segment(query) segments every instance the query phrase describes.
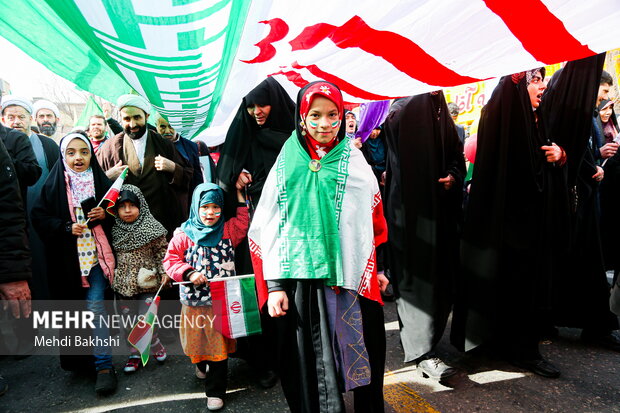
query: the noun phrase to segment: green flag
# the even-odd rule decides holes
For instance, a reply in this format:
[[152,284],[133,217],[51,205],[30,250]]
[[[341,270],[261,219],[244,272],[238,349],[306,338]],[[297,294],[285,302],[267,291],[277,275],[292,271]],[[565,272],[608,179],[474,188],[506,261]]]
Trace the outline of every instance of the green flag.
[[75,125],[77,127],[81,127],[87,129],[89,125],[89,121],[91,116],[96,115],[103,115],[103,111],[97,103],[92,96],[89,96],[87,100],[86,104],[80,116]]

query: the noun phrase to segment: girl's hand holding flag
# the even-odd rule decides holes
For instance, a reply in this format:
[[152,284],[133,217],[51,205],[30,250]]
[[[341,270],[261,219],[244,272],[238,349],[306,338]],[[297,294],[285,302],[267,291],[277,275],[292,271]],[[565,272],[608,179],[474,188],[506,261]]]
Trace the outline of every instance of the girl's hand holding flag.
[[104,220],[105,218],[105,212],[103,208],[101,207],[94,207],[87,215],[88,219],[93,221],[98,220]]
[[88,218],[85,224],[87,224],[92,220],[101,219],[102,221],[105,217],[105,214],[101,205],[104,200],[109,201],[106,211],[111,215],[115,215],[113,208],[119,195],[120,190],[127,175],[129,167],[125,166],[122,172],[104,196],[97,206],[90,211],[88,215]]

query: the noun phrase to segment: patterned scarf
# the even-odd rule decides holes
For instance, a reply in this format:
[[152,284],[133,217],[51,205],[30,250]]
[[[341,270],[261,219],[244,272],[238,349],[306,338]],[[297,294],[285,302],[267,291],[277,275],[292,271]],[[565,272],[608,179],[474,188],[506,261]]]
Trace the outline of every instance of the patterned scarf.
[[121,192],[126,191],[133,193],[137,198],[139,202],[139,217],[132,223],[127,223],[120,219],[117,214],[114,225],[112,229],[112,245],[116,251],[129,251],[143,246],[149,243],[155,239],[167,234],[166,230],[160,222],[155,219],[151,213],[147,202],[139,188],[133,185],[125,184],[121,188]]
[[317,159],[317,160],[321,159],[335,147],[339,141],[337,136],[331,141],[327,143],[321,143],[312,138],[308,133],[305,137],[307,145],[310,150],[310,155],[312,159]]

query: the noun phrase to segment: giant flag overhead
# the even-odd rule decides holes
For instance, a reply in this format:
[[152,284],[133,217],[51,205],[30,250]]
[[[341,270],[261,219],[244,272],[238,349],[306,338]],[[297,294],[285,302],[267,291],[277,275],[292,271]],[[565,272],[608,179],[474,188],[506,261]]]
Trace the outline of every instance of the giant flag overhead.
[[131,88],[143,95],[185,136],[193,137],[205,129],[213,144],[223,140],[226,129],[242,97],[266,76],[275,76],[291,94],[308,82],[321,78],[338,83],[349,102],[388,99],[476,81],[547,64],[584,57],[620,46],[620,7],[617,0],[318,0],[309,1],[287,0],[0,0],[4,12],[0,17],[0,34],[58,74],[72,81],[82,88],[112,101]]

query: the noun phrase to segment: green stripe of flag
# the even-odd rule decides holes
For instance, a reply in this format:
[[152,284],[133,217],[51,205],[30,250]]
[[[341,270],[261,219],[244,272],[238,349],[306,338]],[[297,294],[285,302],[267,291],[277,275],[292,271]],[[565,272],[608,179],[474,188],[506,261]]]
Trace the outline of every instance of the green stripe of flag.
[[[4,0],[0,0],[0,9],[11,12],[0,13],[0,35],[15,45],[54,73],[71,81],[81,88],[108,100],[115,101],[117,97],[129,91],[130,87],[120,75],[103,61],[99,55],[91,50],[90,45],[71,29],[74,25],[67,25],[46,2]],[[55,0],[53,6],[62,0]]]
[[255,290],[255,284],[253,276],[252,278],[244,278],[239,280],[241,288],[243,307],[245,314],[245,322],[247,335],[255,334],[261,332],[261,326]]
[[202,129],[203,130],[211,123],[219,105],[231,71],[240,42],[242,34],[246,21],[248,12],[251,4],[251,0],[233,0],[231,12],[227,28],[228,32],[225,43],[224,48],[225,53],[221,61],[222,65],[214,91],[214,96],[212,100],[212,105],[209,112],[209,116]]

